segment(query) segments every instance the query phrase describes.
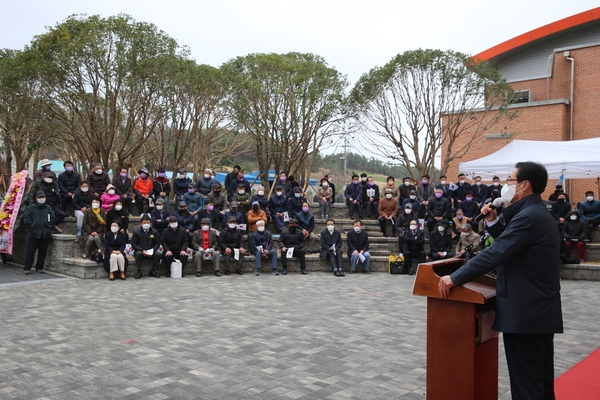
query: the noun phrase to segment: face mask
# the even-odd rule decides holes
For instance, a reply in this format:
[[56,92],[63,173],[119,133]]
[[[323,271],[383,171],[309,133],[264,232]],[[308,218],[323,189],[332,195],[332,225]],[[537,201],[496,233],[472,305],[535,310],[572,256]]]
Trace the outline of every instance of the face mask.
[[420,182],[424,185],[426,185],[428,182],[428,180],[424,179]]
[[354,231],[357,233],[360,233],[361,232],[361,228],[359,227],[354,227]]
[[120,173],[120,177],[124,179],[125,178],[127,177],[127,173]]
[[150,224],[142,224],[142,228],[145,230],[149,230],[151,226]]
[[178,211],[181,213],[185,213],[187,210],[187,208],[178,208]]
[[353,180],[353,184],[357,184],[360,182],[357,180]]
[[85,193],[89,191],[89,188],[85,187],[86,188],[81,188],[81,191]]
[[99,175],[102,174],[103,170],[102,172],[102,169],[99,169],[94,172]]
[[221,192],[220,188],[219,190],[213,190],[213,192],[217,195],[219,195]]
[[303,207],[302,210],[303,212],[307,213],[309,211],[309,207]]
[[210,174],[204,174],[204,178],[207,179],[209,179],[210,178]]
[[565,199],[561,198],[557,200],[560,202],[558,203],[564,203],[565,201]]
[[499,186],[499,182],[493,182],[493,186],[498,187]]
[[472,197],[468,197],[467,196],[466,201],[470,201],[469,202],[473,200],[473,198]]
[[442,180],[439,182],[443,185],[447,184],[446,183],[446,180]]
[[111,227],[111,232],[116,233],[118,232],[119,228],[117,227]]
[[405,183],[404,181],[405,186],[409,186],[410,185],[410,181],[406,181]]
[[235,214],[237,212],[237,208],[230,207],[232,208],[230,208],[231,214]]
[[296,225],[292,226],[289,226],[289,231],[293,233],[296,231],[297,227]]
[[100,204],[98,203],[92,203],[92,208],[96,209],[100,207]]
[[257,227],[257,229],[259,232],[263,232],[265,229],[265,227],[264,226],[261,226]]
[[37,201],[39,204],[44,204],[46,200],[46,198],[44,197],[40,198],[38,198]]
[[366,179],[368,178],[365,177],[361,178],[362,183],[363,182],[366,182],[368,180]]
[[163,209],[163,206],[161,205],[156,205],[156,209],[160,211],[161,210]]
[[193,193],[196,191],[193,189],[188,189],[188,193]]
[[469,235],[469,233],[467,232],[461,232],[461,236],[464,237],[470,236]]
[[244,177],[238,177],[238,181],[240,181],[240,182],[244,180]]
[[264,191],[259,191],[256,193],[260,196],[263,196],[264,195]]
[[214,180],[216,178],[214,177],[216,176],[212,175],[209,177]]
[[147,174],[143,173],[141,173],[140,176],[140,178],[144,179],[147,178]]
[[404,210],[406,214],[410,214],[412,213],[412,209],[410,208],[405,208],[405,210]]
[[435,193],[435,197],[439,199],[440,198],[442,197],[442,193]]
[[110,195],[114,195],[115,194],[115,190],[112,190],[112,189],[108,191],[109,196]]
[[281,196],[282,194],[282,192],[281,191],[277,191],[276,194],[277,196]]
[[239,189],[238,194],[243,195],[245,192],[245,190],[240,190]]
[[65,167],[65,169],[67,172],[71,172],[73,171],[73,167],[72,166],[69,166]]
[[394,185],[394,181],[388,181],[388,186],[393,186]]
[[258,206],[254,206],[252,207],[253,211],[258,212],[259,211],[259,207]]
[[413,231],[417,230],[418,226],[416,225],[410,225],[410,230],[414,230]]
[[302,197],[301,196],[301,194],[299,193],[295,193],[295,197],[298,198]]
[[391,199],[392,198],[392,194],[386,194],[386,198],[389,199]]
[[162,178],[164,178],[166,175],[166,173],[161,172],[157,174],[159,175],[158,176]]
[[50,171],[51,169],[51,165],[46,165],[48,166],[44,166],[44,170],[46,171]]
[[284,182],[286,181],[286,177],[280,177],[280,179],[283,183]]
[[367,185],[371,187],[374,186],[374,182],[368,182]]
[[122,209],[122,205],[116,205],[115,208],[116,211],[120,211]]
[[594,199],[594,197],[592,196],[587,196],[586,199],[587,201],[592,202]]
[[501,196],[500,196],[504,202],[506,202],[511,203],[512,199],[516,194],[516,186],[518,185],[508,185],[508,184],[503,186],[501,192]]
[[202,230],[207,231],[211,228],[210,227],[209,225],[202,225]]
[[573,221],[577,219],[577,216],[576,215],[572,215],[571,217],[570,215],[570,220],[574,220]]
[[329,180],[327,181],[332,182],[332,179],[330,178],[327,179]]
[[441,226],[438,226],[438,230],[441,234],[442,233],[445,231],[445,227]]
[[328,182],[323,182],[322,185],[324,187],[328,187],[329,186]]
[[335,229],[336,228],[332,225],[328,225],[327,228],[330,233],[333,233]]
[[457,217],[460,221],[463,217],[463,215],[457,215]]
[[51,178],[44,178],[44,181],[47,183],[52,183],[53,179]]
[[235,223],[229,223],[228,226],[230,229],[235,229],[236,225]]
[[465,180],[460,180],[459,182],[460,184],[464,184],[465,182]]
[[180,174],[179,177],[179,179],[186,179],[186,176],[188,175],[184,174]]
[[169,223],[169,226],[172,228],[177,228],[178,226],[178,222],[172,222],[174,223]]
[[214,206],[207,206],[207,210],[210,212],[212,212],[214,208]]
[[481,186],[481,182],[476,182],[476,186]]
[[416,198],[416,196],[414,195],[410,195],[412,196],[409,196],[411,200],[415,200]]

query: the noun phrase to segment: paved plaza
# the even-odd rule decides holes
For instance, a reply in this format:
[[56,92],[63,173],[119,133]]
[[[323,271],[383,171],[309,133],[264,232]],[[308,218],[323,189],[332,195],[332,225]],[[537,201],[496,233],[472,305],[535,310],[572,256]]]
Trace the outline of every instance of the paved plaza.
[[[0,399],[342,399],[425,399],[425,320],[426,298],[411,295],[414,277],[381,273],[348,275],[340,278],[327,273],[293,274],[286,276],[260,275],[186,277],[182,279],[148,278],[122,281],[65,279],[54,274],[31,275],[29,280],[17,284],[6,277],[22,272],[17,266],[0,266]],[[600,346],[600,284],[588,281],[562,281],[563,307],[566,333],[555,337],[557,377]],[[510,399],[508,380],[503,348],[500,343],[499,382],[500,399]]]

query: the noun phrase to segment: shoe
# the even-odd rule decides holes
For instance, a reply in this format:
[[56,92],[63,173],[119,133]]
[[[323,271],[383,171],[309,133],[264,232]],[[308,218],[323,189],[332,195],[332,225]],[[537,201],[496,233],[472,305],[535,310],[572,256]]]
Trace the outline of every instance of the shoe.
[[243,275],[243,271],[236,270],[235,273],[239,275]]
[[87,255],[86,254],[82,254],[82,258],[85,259],[87,259]]
[[62,231],[59,227],[55,225],[52,229],[52,230],[58,234],[61,234],[62,232]]
[[183,271],[182,270],[181,276],[182,278],[186,276],[185,275]]
[[307,275],[307,272],[305,268],[303,269],[301,269],[301,274],[303,275]]
[[141,270],[138,270],[136,273],[134,278],[136,279],[140,279],[142,277],[142,273]]
[[585,259],[581,259],[579,260],[580,264],[585,264]]
[[283,268],[282,273],[282,275],[287,275],[288,271],[287,272],[287,268]]
[[221,272],[220,271],[216,271],[214,272],[215,276],[219,277],[222,276]]
[[225,271],[224,274],[224,275],[228,276],[226,275],[230,275],[230,272],[229,271]]
[[349,271],[350,274],[354,274],[354,271],[352,270]]
[[344,277],[345,275],[343,271],[343,270],[340,269],[339,272],[339,276]]
[[321,220],[324,220],[325,219],[324,215],[321,215]]
[[277,270],[273,270],[272,274],[273,272],[273,275],[277,275],[278,277],[279,274]]
[[197,272],[196,275],[196,277],[201,277],[202,272],[201,274],[201,272]]
[[340,276],[339,273],[339,271],[337,270],[334,271],[334,276]]
[[39,274],[43,274],[45,271],[42,269],[36,269],[36,272]]
[[154,271],[151,271],[149,274],[150,278],[151,277],[159,278],[161,276]]
[[77,229],[76,234],[77,236],[81,236],[82,234],[82,229]]
[[126,280],[126,277],[124,271],[121,271],[120,275],[120,279],[122,280]]
[[165,273],[165,277],[170,278],[171,277],[171,273],[172,272],[168,271]]
[[110,281],[114,281],[114,274],[115,273],[111,272],[109,274],[109,279]]
[[258,270],[254,270],[254,272],[253,272],[255,276],[259,276],[260,275]]
[[28,275],[32,274],[31,270],[25,270],[24,273],[24,275]]
[[372,273],[368,270],[363,270],[363,273],[367,274],[371,274]]

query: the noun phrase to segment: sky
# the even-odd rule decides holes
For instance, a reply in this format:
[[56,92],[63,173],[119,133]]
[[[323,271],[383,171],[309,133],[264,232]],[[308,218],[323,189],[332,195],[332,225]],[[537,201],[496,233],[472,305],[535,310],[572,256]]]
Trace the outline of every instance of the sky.
[[167,0],[122,0],[78,1],[68,0],[0,0],[0,48],[22,49],[36,35],[46,32],[46,26],[54,26],[72,14],[82,14],[107,16],[125,13],[140,21],[150,22],[190,49],[192,57],[199,63],[217,67],[235,57],[257,52],[266,53],[308,52],[322,56],[328,64],[347,76],[351,86],[364,73],[377,66],[383,65],[398,53],[419,48],[436,48],[476,54],[518,35],[552,22],[598,6],[597,1],[587,0],[568,1],[560,0],[505,0],[501,2],[485,0],[463,0],[445,1],[433,0],[409,1],[303,0]]

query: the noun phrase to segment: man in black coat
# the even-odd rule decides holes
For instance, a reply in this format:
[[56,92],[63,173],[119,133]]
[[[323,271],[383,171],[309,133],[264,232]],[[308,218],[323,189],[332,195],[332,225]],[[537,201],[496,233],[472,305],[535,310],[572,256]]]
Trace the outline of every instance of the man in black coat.
[[307,275],[306,266],[304,245],[305,237],[302,232],[302,230],[298,228],[298,221],[293,217],[288,223],[288,227],[283,229],[280,234],[278,244],[281,250],[282,271],[282,275],[287,275],[287,257],[288,259],[287,250],[293,248],[293,251],[290,257],[299,257],[301,268],[301,272],[303,275]]
[[163,231],[161,238],[161,244],[163,247],[163,259],[162,261],[166,268],[166,277],[171,277],[171,264],[173,259],[177,259],[181,262],[182,266],[181,276],[184,277],[184,269],[186,265],[188,256],[186,251],[188,246],[188,234],[184,228],[179,225],[177,217],[173,216],[169,216],[169,227]]
[[137,269],[135,279],[140,279],[142,276],[141,265],[143,259],[153,259],[152,268],[148,276],[159,278],[156,269],[161,259],[161,254],[158,250],[160,245],[158,232],[151,227],[151,219],[148,214],[144,214],[141,219],[141,226],[134,230],[131,242],[132,247],[135,251],[134,255]]
[[566,193],[560,193],[557,198],[557,199],[552,205],[551,209],[551,213],[553,217],[558,223],[560,226],[564,222],[568,215],[571,211],[571,207],[570,203],[566,200],[567,198]]
[[[235,272],[240,275],[243,275],[243,262],[246,251],[243,245],[243,234],[241,230],[237,229],[237,224],[235,216],[229,216],[226,221],[226,227],[221,232],[219,236],[219,246],[224,257],[225,263],[225,268],[224,275],[230,275],[230,264],[232,258],[238,257]],[[238,254],[236,256],[236,250],[238,250]]]
[[409,226],[409,230],[405,231],[404,236],[404,246],[403,251],[405,264],[410,275],[414,274],[417,269],[413,267],[412,260],[413,258],[418,259],[419,263],[424,263],[426,254],[424,248],[425,239],[423,230],[419,229],[418,219],[412,219]]
[[555,333],[562,333],[563,329],[560,290],[560,237],[554,220],[543,204],[540,194],[545,190],[548,178],[547,171],[543,165],[531,162],[518,162],[507,180],[507,187],[503,187],[502,199],[511,204],[502,212],[506,225],[499,221],[496,210],[491,209],[486,205],[482,210],[488,225],[487,231],[495,238],[492,244],[452,274],[441,278],[439,282],[439,290],[442,297],[447,297],[452,287],[466,283],[496,268],[497,275],[495,320],[492,329],[503,333],[504,343],[513,399],[554,399],[553,337]]
[[24,274],[27,275],[31,274],[31,268],[33,265],[35,253],[38,252],[37,262],[35,268],[38,273],[43,273],[43,268],[48,246],[51,236],[51,231],[54,226],[55,215],[52,207],[46,204],[46,195],[42,190],[35,193],[35,202],[26,208],[23,218],[24,225],[28,228],[28,235],[24,266]]
[[341,246],[342,245],[341,234],[339,230],[335,229],[335,222],[332,218],[326,221],[326,229],[323,230],[320,235],[320,243],[321,247],[320,258],[325,260],[329,260],[334,274],[334,276],[344,277],[342,261],[343,263]]
[[73,161],[65,161],[63,165],[66,171],[58,175],[58,182],[61,198],[61,206],[62,210],[66,212],[68,204],[71,203],[76,190],[79,189],[81,182],[81,178],[80,174],[74,171]]
[[429,237],[430,247],[430,251],[428,254],[429,258],[434,261],[442,259],[446,259],[453,258],[453,252],[452,250],[453,244],[451,231],[448,228],[448,223],[444,220],[442,220],[437,222],[435,230],[431,232]]
[[434,225],[437,222],[441,220],[448,220],[450,215],[450,203],[447,199],[443,197],[442,189],[436,188],[434,192],[434,197],[428,200],[427,213],[428,218],[427,221],[429,233],[433,231]]
[[347,234],[348,256],[350,257],[351,265],[350,275],[354,273],[359,260],[362,260],[363,268],[364,273],[370,274],[369,267],[370,263],[369,242],[368,233],[362,229],[362,221],[356,220],[354,223],[353,230],[349,231]]

